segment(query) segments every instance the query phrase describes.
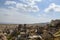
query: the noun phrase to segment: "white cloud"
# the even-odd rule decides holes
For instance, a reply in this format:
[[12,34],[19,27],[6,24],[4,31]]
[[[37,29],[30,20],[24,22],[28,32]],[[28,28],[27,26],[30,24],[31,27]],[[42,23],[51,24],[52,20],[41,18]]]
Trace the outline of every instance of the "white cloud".
[[55,11],[56,12],[60,12],[60,5],[56,5],[55,3],[51,3],[48,8],[47,8],[43,11],[48,12],[51,10]]
[[[38,6],[37,4],[36,6],[37,2],[41,2],[41,0],[19,0],[23,2],[25,2],[23,3],[17,3],[14,1],[7,1],[6,0],[5,5],[15,4],[16,7],[15,8],[24,12],[38,12],[40,10]],[[13,8],[10,6],[8,6],[8,8]],[[27,3],[25,4],[24,3],[25,3]]]
[[41,2],[43,0],[25,0],[28,2],[25,2],[29,4],[27,5],[35,5],[37,1],[38,2]]
[[38,6],[31,6],[19,3],[15,5],[17,6],[16,7],[21,10],[28,12],[38,12],[40,9],[39,10]]
[[36,12],[40,10],[38,7],[39,6],[32,6],[31,9],[33,12]]
[[16,4],[16,2],[14,1],[7,1],[6,0],[5,5],[9,5]]
[[26,10],[27,5],[21,3],[17,3],[16,5],[16,9],[17,8],[24,11]]
[[[19,12],[14,9],[8,9],[0,8],[0,15],[1,19],[0,17],[0,23],[20,23],[24,24],[25,23],[36,23],[45,22],[50,21],[45,19],[49,19],[41,16],[41,17],[30,16],[32,15],[21,13]],[[45,21],[44,22],[44,20],[45,20]]]
[[29,5],[34,5],[38,2],[41,2],[43,0],[19,0]]
[[60,6],[59,6],[55,8],[54,7],[54,11],[60,12]]

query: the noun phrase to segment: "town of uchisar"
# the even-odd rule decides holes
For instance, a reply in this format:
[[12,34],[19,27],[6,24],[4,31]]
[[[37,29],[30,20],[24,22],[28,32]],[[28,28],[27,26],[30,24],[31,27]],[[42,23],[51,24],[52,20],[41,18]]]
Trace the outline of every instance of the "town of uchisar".
[[51,20],[51,22],[46,23],[42,23],[28,24],[0,24],[0,39],[3,40],[60,40],[60,20],[58,19],[56,20]]

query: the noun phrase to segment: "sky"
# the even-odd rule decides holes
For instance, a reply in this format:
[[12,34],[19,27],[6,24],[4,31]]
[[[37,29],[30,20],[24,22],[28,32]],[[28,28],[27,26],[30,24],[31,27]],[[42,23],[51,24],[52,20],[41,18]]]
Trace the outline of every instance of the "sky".
[[50,22],[52,20],[56,19],[60,19],[60,0],[0,0],[0,23],[12,23],[21,24],[25,24],[38,23]]

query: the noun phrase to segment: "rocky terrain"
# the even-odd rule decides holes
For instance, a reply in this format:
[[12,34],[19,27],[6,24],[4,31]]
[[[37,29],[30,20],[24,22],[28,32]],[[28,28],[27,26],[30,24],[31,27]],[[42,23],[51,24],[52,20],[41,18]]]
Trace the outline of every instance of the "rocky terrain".
[[60,20],[53,20],[49,23],[42,23],[28,24],[0,24],[0,39],[3,40],[60,40]]

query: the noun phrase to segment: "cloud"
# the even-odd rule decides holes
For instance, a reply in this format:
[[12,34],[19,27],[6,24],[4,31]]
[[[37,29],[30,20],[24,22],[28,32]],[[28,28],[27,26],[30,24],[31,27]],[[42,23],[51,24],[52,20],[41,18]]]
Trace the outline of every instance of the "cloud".
[[[15,4],[15,8],[22,11],[21,12],[39,12],[41,10],[39,9],[38,5],[36,5],[37,4],[37,2],[41,2],[41,0],[19,0],[22,1],[22,3],[20,2],[17,3],[15,1],[7,1],[5,2],[5,5],[10,5],[10,6],[8,6],[8,9],[9,7],[14,7],[13,4]],[[25,4],[24,4],[25,3]],[[11,6],[12,5],[12,6]]]
[[25,2],[29,5],[34,5],[38,2],[41,2],[43,0],[25,0]]
[[39,10],[38,6],[35,5],[33,6],[26,5],[21,3],[17,3],[16,5],[16,9],[17,8],[24,11],[29,12],[38,12],[40,9]]
[[17,3],[14,1],[7,1],[6,0],[5,5],[12,5]]
[[51,12],[49,11],[52,10],[56,12],[60,12],[60,5],[56,5],[55,3],[51,3],[48,8],[47,8],[43,11],[47,12]]
[[[17,11],[15,9],[6,9],[6,8],[0,8],[0,16],[1,18],[0,18],[0,23],[21,23],[21,24],[24,24],[24,23],[40,23],[40,22],[46,22],[49,21],[49,18],[46,18],[41,16],[39,17],[32,16],[24,12],[24,13],[21,13]],[[25,14],[24,13],[25,13]],[[47,19],[47,20],[46,20]],[[45,20],[45,21],[44,21]]]

